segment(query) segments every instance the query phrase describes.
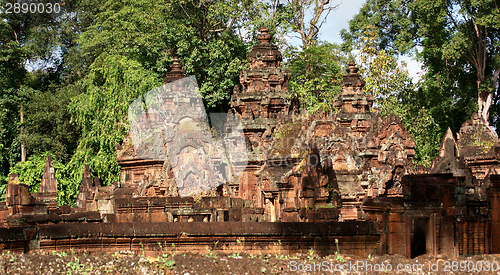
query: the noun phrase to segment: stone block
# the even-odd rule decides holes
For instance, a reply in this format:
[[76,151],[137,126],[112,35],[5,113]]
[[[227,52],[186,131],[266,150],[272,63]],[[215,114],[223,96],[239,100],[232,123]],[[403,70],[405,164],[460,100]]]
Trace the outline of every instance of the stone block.
[[403,214],[399,213],[389,213],[388,222],[391,223],[402,223],[404,222],[404,218]]
[[300,218],[299,217],[298,212],[283,212],[282,222],[299,222]]
[[254,209],[254,213],[260,215],[264,214],[264,208],[252,208]]
[[242,211],[242,215],[254,214],[255,213],[255,209],[251,208],[243,208]]
[[321,213],[316,212],[312,210],[308,210],[310,211],[306,211],[307,222],[319,222],[321,219]]
[[391,255],[395,255],[397,254],[401,255],[405,255],[405,249],[404,234],[388,234],[387,237],[387,246],[388,250],[387,253]]
[[319,213],[320,213],[320,217],[321,221],[334,221],[338,220],[340,212],[341,211],[336,208],[321,208],[316,211]]
[[60,239],[69,238],[71,237],[69,224],[54,224],[52,225],[45,225],[39,226],[38,234],[41,239]]
[[101,215],[102,214],[98,211],[90,211],[85,213],[84,218],[87,222],[97,222],[102,220]]
[[398,222],[390,222],[387,224],[388,226],[389,233],[396,233],[403,234],[405,232],[404,229],[404,223]]
[[24,206],[29,205],[33,205],[35,202],[35,200],[31,195],[29,191],[29,187],[27,185],[23,184],[8,184],[6,190],[6,198],[7,206],[22,205]]
[[229,221],[232,222],[236,222],[241,221],[242,217],[242,209],[240,208],[230,208],[228,212],[229,217]]
[[229,197],[218,197],[216,208],[219,209],[229,209],[231,204],[231,198]]
[[[104,214],[109,214],[114,213],[114,208],[113,201],[111,200],[98,200],[97,203],[98,211]],[[162,206],[162,211],[163,209],[163,204]]]
[[243,199],[237,198],[231,198],[231,208],[242,208],[244,207],[244,203]]
[[255,205],[253,205],[253,201],[251,200],[244,200],[244,204],[243,207],[247,208],[251,208]]
[[51,251],[55,251],[56,249],[56,241],[51,239],[41,239],[39,242],[40,249],[42,250]]
[[215,206],[217,203],[217,197],[202,197],[200,203],[196,203],[193,205],[193,209],[210,209],[215,208]]
[[102,219],[104,223],[116,223],[118,220],[116,214],[102,214]]
[[[45,204],[35,203],[37,204],[33,205],[33,214],[45,214],[49,213],[49,209],[54,209],[56,209],[56,206],[52,204],[49,208],[49,206]],[[52,212],[51,210],[50,212]]]

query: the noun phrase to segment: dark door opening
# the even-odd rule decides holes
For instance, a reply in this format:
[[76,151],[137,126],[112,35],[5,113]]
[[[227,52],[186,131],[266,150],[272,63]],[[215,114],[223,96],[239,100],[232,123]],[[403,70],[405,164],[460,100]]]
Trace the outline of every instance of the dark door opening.
[[411,220],[411,259],[416,257],[427,253],[427,250],[431,247],[427,247],[428,243],[428,238],[429,218],[415,218]]

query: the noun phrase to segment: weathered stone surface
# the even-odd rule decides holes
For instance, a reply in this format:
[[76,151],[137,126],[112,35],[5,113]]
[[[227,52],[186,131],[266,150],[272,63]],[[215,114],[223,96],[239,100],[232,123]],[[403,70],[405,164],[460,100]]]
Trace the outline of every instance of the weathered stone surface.
[[57,191],[57,180],[55,176],[55,171],[51,155],[48,155],[46,161],[42,177],[42,180],[40,184],[40,188],[39,192],[42,193],[56,193]]
[[457,134],[457,143],[460,155],[466,157],[470,157],[478,155],[483,155],[487,153],[495,144],[499,142],[498,135],[491,128],[482,118],[478,118],[477,114],[473,113],[472,119],[467,120],[461,127],[460,131]]
[[[347,75],[343,78],[343,92],[335,100],[335,104],[339,111],[336,115],[300,117],[293,121],[279,123],[269,147],[264,146],[266,153],[266,161],[255,174],[259,177],[254,184],[249,176],[245,185],[257,185],[263,194],[256,202],[269,211],[273,219],[279,220],[284,209],[292,207],[301,208],[314,208],[326,204],[330,207],[342,208],[342,220],[362,218],[362,213],[355,209],[366,196],[401,196],[401,178],[406,175],[415,173],[411,160],[415,153],[415,143],[398,118],[392,115],[383,118],[371,111],[373,99],[370,95],[365,95],[363,90],[365,83],[357,72],[354,62],[350,62]],[[300,221],[309,221],[314,215],[298,215]],[[288,213],[286,219],[296,219],[294,215]],[[259,191],[244,191],[251,194]]]
[[465,177],[465,184],[468,188],[467,195],[469,201],[487,201],[486,189],[489,185],[489,175],[498,173],[500,165],[500,144],[497,134],[481,119],[474,113],[471,119],[467,120],[462,126],[457,136],[456,142],[450,129],[448,130],[443,139],[439,155],[433,161],[430,173],[451,173],[455,176]]
[[[235,86],[231,100],[231,111],[242,120],[246,143],[238,143],[236,136],[230,136],[223,145],[213,145],[208,151],[216,151],[228,146],[249,150],[248,166],[242,157],[217,170],[221,175],[242,172],[238,177],[225,179],[228,183],[197,195],[182,197],[173,175],[211,185],[207,180],[215,165],[220,165],[223,161],[198,159],[192,137],[173,131],[152,142],[161,147],[135,149],[129,135],[117,149],[117,160],[121,168],[120,182],[105,187],[101,186],[98,178],[92,179],[89,166],[85,167],[76,207],[62,206],[58,208],[55,199],[57,184],[51,158],[47,158],[40,193],[31,195],[27,186],[20,183],[16,175],[10,175],[6,203],[0,203],[0,247],[24,252],[37,247],[48,250],[80,249],[89,251],[158,250],[156,243],[173,243],[187,251],[204,251],[218,241],[223,248],[247,241],[246,248],[270,252],[281,241],[289,251],[305,253],[311,247],[324,253],[334,253],[337,240],[341,249],[357,255],[380,254],[402,254],[414,258],[416,247],[425,246],[423,253],[453,257],[474,253],[500,252],[500,142],[490,127],[476,116],[464,123],[456,139],[449,128],[443,138],[439,154],[434,160],[431,168],[413,167],[412,160],[415,154],[415,143],[397,116],[382,117],[372,110],[373,97],[364,93],[364,83],[354,63],[350,62],[342,84],[342,93],[335,98],[336,114],[297,115],[298,102],[288,96],[289,71],[280,67],[282,58],[278,48],[270,43],[272,37],[263,28],[258,41],[249,54],[250,69],[240,72],[241,89]],[[194,111],[185,117],[187,110],[201,108],[189,99],[163,98],[160,102],[163,109],[151,110],[148,116],[156,116],[163,112],[183,111],[171,121],[173,129],[209,127],[198,124],[206,122]],[[187,75],[175,58],[165,82],[175,82]],[[165,140],[173,142],[169,150],[183,155],[172,159],[168,158]],[[208,143],[211,136],[198,133],[201,141]],[[179,165],[181,158],[192,159],[187,165]],[[235,120],[222,125],[230,128]]]
[[[7,206],[30,206],[35,204],[35,199],[31,195],[29,191],[29,187],[27,185],[18,183],[17,184],[13,183],[9,183],[6,188],[6,200]],[[9,177],[9,182],[20,182],[17,178],[17,174],[11,174],[10,179]]]

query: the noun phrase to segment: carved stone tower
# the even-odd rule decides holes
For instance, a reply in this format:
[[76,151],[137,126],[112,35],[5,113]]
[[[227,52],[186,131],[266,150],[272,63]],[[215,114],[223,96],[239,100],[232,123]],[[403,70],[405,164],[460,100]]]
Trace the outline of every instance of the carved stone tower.
[[[138,156],[134,149],[130,133],[124,138],[122,145],[117,145],[117,161],[121,168],[120,183],[122,187],[134,189],[135,192],[142,193],[137,195],[142,195],[149,192],[150,194],[163,195],[170,193],[170,189],[163,187],[150,188],[153,190],[142,190],[148,187],[138,188],[138,187],[142,182],[157,179],[161,181],[168,179],[163,179],[162,175],[164,172],[166,159],[164,155],[160,155],[156,158],[145,159]],[[166,73],[166,77],[164,79],[164,83],[166,84],[186,77],[186,73],[179,61],[178,57],[174,57],[172,65],[170,67],[170,71]],[[172,98],[163,98],[163,103],[166,108],[174,109],[174,103]],[[154,116],[156,114],[149,114],[150,116]]]
[[343,127],[347,127],[352,131],[356,132],[357,137],[361,137],[366,131],[372,116],[371,109],[373,102],[373,96],[364,93],[365,82],[358,73],[358,69],[355,65],[354,61],[350,61],[347,70],[348,74],[344,76],[341,84],[342,90],[342,94],[336,97],[334,103],[335,107],[341,111],[337,114],[337,119]]
[[277,46],[270,43],[272,37],[267,28],[262,28],[261,33],[257,37],[260,43],[254,46],[247,56],[250,64],[250,69],[242,70],[239,77],[242,90],[236,85],[231,98],[231,106],[232,112],[241,119],[247,143],[249,162],[246,170],[240,178],[240,184],[233,188],[235,194],[240,194],[241,197],[258,201],[258,192],[254,189],[256,185],[255,176],[251,176],[260,166],[266,158],[265,152],[269,145],[273,133],[278,123],[289,121],[298,108],[298,102],[289,98],[288,83],[291,74],[289,69],[280,68],[282,56]]

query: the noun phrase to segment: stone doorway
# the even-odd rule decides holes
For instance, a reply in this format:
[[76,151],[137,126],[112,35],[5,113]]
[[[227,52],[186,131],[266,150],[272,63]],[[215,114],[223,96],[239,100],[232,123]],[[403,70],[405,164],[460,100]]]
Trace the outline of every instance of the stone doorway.
[[407,216],[405,224],[406,238],[406,252],[408,257],[413,258],[420,256],[425,254],[436,255],[436,218],[434,213],[430,215],[423,215]]
[[427,236],[428,230],[429,218],[416,218],[412,219],[411,230],[411,259],[416,257],[427,253]]

